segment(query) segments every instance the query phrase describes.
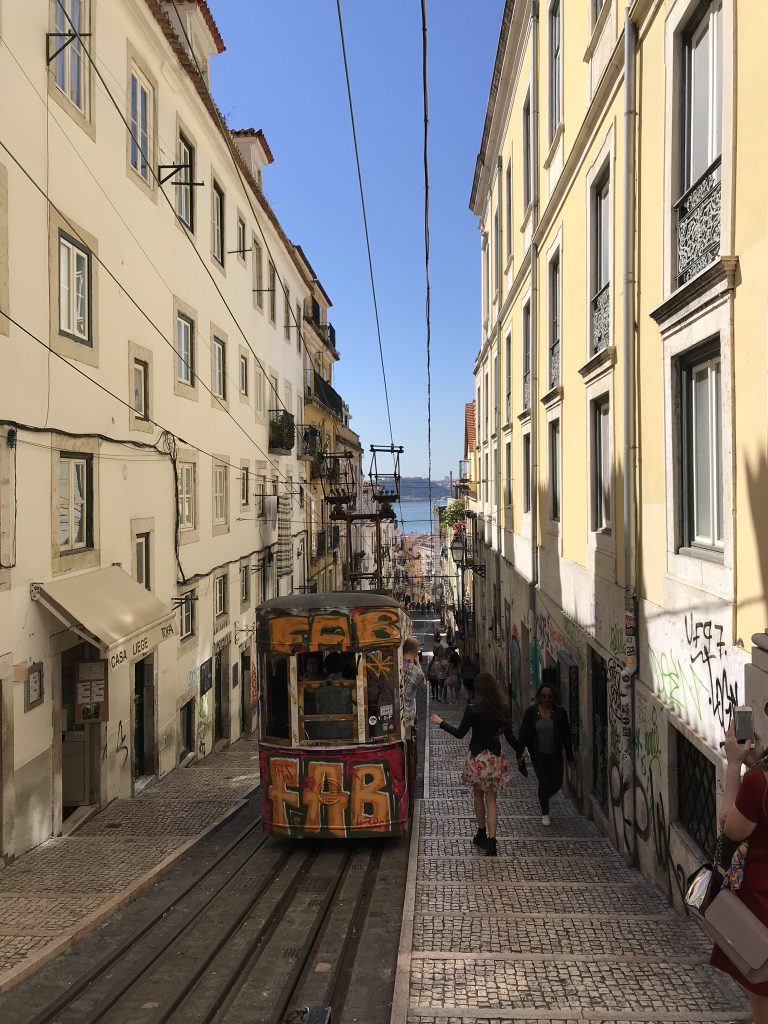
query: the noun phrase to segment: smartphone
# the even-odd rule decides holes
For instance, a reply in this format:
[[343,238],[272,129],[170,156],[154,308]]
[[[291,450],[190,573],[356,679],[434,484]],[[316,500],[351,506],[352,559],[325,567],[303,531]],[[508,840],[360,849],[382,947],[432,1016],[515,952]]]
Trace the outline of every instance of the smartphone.
[[736,737],[739,743],[747,742],[754,746],[754,728],[753,711],[751,707],[745,706],[735,707],[734,714]]

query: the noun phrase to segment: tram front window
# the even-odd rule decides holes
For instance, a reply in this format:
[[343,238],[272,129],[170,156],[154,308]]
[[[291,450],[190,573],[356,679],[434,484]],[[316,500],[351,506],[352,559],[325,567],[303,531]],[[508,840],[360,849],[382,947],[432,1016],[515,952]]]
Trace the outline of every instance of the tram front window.
[[303,720],[303,740],[313,742],[353,742],[357,740],[357,659],[355,655],[332,652],[324,655],[320,652],[300,656],[298,665],[300,714]]
[[266,734],[269,738],[290,740],[290,717],[288,683],[288,657],[284,655],[266,656]]

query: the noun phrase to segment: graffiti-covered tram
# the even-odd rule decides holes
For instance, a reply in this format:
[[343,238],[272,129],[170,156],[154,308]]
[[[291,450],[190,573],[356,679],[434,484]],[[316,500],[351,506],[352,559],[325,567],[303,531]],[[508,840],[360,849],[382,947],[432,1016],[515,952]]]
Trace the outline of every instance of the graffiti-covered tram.
[[347,838],[365,836],[398,836],[407,832],[412,814],[415,765],[413,742],[403,721],[401,691],[402,647],[409,621],[397,601],[372,592],[295,595],[269,600],[257,608],[255,641],[258,671],[260,756],[264,830],[273,836]]

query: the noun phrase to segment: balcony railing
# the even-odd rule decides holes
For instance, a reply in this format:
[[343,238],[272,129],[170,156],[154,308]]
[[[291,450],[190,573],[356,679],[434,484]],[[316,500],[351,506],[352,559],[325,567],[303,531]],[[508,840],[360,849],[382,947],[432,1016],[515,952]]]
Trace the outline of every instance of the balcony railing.
[[317,426],[310,424],[299,425],[298,432],[298,449],[297,454],[299,458],[308,459],[314,459],[319,455],[320,449],[320,432]]
[[470,478],[470,460],[459,460],[459,481],[468,481]]
[[560,384],[560,343],[558,338],[550,347],[549,352],[549,385],[550,389],[557,388]]
[[325,530],[314,531],[312,542],[311,556],[313,560],[318,560],[326,555],[327,551],[327,535]]
[[311,375],[310,393],[314,399],[340,420],[343,420],[343,401],[341,397],[330,384],[321,377],[316,371],[312,370]]
[[287,455],[293,450],[295,442],[295,422],[293,414],[283,410],[270,410],[269,435],[269,453]]
[[523,375],[523,406],[524,410],[528,410],[530,408],[531,400],[531,388],[530,371],[526,371]]
[[592,300],[592,352],[596,354],[606,348],[610,343],[610,283],[606,283],[597,293]]
[[680,287],[718,258],[720,250],[721,211],[721,157],[718,157],[698,180],[689,188],[675,205],[677,217],[677,283]]

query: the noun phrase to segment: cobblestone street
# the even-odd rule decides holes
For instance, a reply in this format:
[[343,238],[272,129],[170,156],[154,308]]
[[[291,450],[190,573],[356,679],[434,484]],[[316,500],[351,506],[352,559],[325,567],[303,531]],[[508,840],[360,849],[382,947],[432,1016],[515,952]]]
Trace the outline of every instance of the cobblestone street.
[[[490,860],[470,843],[475,827],[469,794],[458,782],[468,740],[458,741],[429,723],[424,801],[420,801],[413,841],[392,1024],[499,1024],[503,1021],[679,1022],[702,1024],[750,1019],[745,998],[731,980],[707,966],[710,944],[697,927],[670,908],[663,894],[625,864],[613,847],[561,792],[552,803],[552,826],[542,827],[533,772],[527,781],[515,772],[514,788],[500,799],[499,858]],[[461,709],[440,707],[437,714],[457,723]]]
[[113,801],[106,809],[86,822],[73,836],[51,839],[0,871],[0,992],[52,957],[146,888],[167,864],[177,859],[207,831],[235,811],[259,784],[256,738],[241,740],[223,752],[172,773],[134,799]]

